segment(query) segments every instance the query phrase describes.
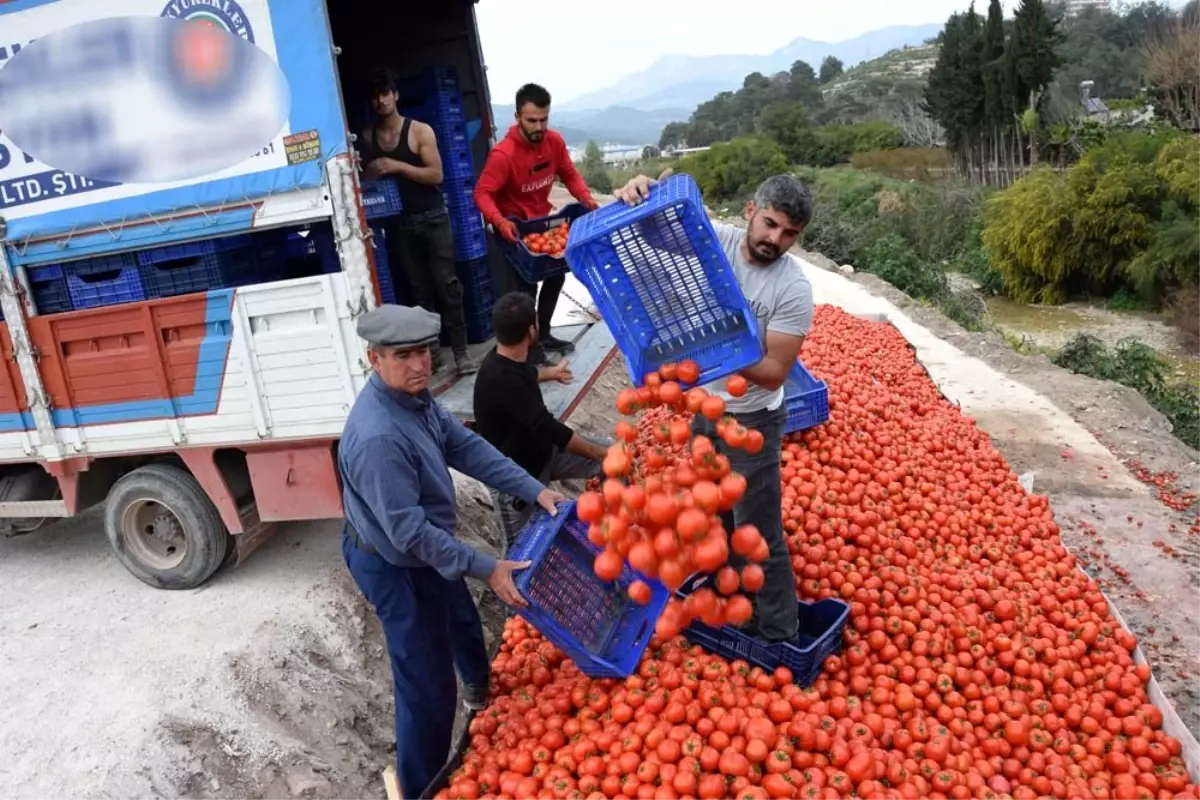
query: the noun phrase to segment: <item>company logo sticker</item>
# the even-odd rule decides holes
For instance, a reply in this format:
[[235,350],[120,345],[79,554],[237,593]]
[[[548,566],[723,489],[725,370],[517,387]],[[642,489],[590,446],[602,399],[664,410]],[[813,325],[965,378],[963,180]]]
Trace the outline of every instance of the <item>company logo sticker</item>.
[[251,43],[255,43],[254,32],[249,18],[236,0],[171,0],[159,15],[165,18],[178,19],[186,21],[203,23],[230,33]]

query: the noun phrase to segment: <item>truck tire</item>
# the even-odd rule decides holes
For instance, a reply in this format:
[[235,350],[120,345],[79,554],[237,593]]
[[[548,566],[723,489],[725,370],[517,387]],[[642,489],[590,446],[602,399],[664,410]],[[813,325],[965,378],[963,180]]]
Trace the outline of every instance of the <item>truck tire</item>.
[[164,589],[188,589],[198,587],[221,566],[230,551],[232,539],[216,508],[194,477],[184,469],[169,464],[150,464],[126,474],[114,484],[107,496],[104,517],[106,534],[117,558],[133,575],[151,586]]

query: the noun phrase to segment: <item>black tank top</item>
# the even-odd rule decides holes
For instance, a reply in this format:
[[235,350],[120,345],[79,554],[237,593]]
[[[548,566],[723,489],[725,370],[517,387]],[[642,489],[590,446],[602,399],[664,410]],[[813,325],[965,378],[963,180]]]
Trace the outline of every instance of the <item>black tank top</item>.
[[[416,182],[399,175],[387,176],[395,181],[399,189],[404,215],[412,215],[436,211],[445,209],[444,199],[440,187]],[[379,132],[377,127],[372,130],[372,138],[368,145],[367,162],[383,156],[417,167],[426,166],[419,155],[413,152],[409,146],[409,134],[412,122],[412,118],[404,117],[397,147],[392,150],[384,150],[379,143]]]

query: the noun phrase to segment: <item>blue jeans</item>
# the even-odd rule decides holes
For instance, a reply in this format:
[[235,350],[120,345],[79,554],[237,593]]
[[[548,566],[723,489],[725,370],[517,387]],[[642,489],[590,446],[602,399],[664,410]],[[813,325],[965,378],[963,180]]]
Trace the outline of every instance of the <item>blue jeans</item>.
[[[779,641],[793,638],[798,633],[798,607],[791,558],[783,532],[780,453],[787,410],[782,407],[773,411],[765,410],[733,415],[742,426],[759,430],[764,436],[763,449],[753,456],[740,449],[731,449],[716,437],[715,424],[698,414],[694,419],[693,432],[711,437],[717,449],[729,457],[732,470],[743,475],[747,482],[746,493],[731,514],[722,514],[727,531],[744,524],[754,524],[766,541],[771,555],[764,566],[765,582],[761,590],[752,596],[755,608],[757,634],[767,641]],[[736,565],[740,560],[732,555],[730,560]]]
[[397,567],[376,554],[358,549],[345,534],[342,543],[343,555],[356,584],[374,608],[382,625],[393,674],[397,752],[397,773],[404,797],[419,797],[448,760],[457,705],[456,671],[446,668],[452,662],[466,685],[488,685],[489,668],[481,621],[476,607],[464,580],[447,580],[430,567]]

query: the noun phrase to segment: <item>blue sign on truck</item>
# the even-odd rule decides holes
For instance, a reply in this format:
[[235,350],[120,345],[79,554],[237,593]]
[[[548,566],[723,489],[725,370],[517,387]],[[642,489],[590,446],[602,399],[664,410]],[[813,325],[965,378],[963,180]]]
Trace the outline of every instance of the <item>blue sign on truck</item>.
[[[75,99],[67,108],[47,104],[42,125],[31,132],[27,117],[10,126],[5,116],[15,116],[14,103],[0,103],[0,213],[7,220],[9,241],[23,244],[10,255],[16,263],[32,264],[63,260],[64,254],[85,255],[251,229],[257,201],[283,193],[318,189],[324,185],[324,162],[348,149],[324,0],[11,0],[0,6],[0,97],[43,98],[45,86],[22,90],[22,82],[69,83]],[[205,157],[217,146],[204,130],[236,132],[212,119],[218,101],[233,118],[276,101],[263,77],[263,60],[278,67],[286,102],[278,129],[225,164]],[[212,76],[211,41],[185,42],[155,69],[135,73],[130,63],[136,48],[135,34],[170,29],[185,22],[202,22],[239,40],[227,74]],[[60,153],[59,161],[90,143],[109,147],[94,152],[86,179],[60,163],[46,163],[20,146],[20,138],[40,143],[40,150]],[[136,166],[149,158],[139,151],[120,150],[128,142],[163,150],[156,171]],[[172,217],[170,226],[131,224]],[[70,244],[44,241],[71,232]],[[211,161],[222,168],[194,174]],[[10,64],[15,75],[4,81]],[[188,209],[204,214],[183,216]]]

